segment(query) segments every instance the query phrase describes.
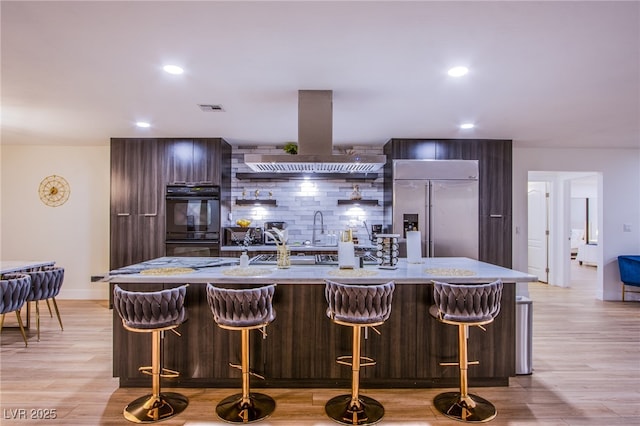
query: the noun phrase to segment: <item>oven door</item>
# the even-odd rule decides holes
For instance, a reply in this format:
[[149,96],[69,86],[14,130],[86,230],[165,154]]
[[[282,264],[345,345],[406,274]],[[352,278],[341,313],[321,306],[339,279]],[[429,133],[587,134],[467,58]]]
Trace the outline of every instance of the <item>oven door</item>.
[[220,203],[219,198],[205,197],[174,197],[166,196],[166,241],[179,240],[206,240],[220,242]]
[[220,253],[219,243],[215,242],[185,241],[167,241],[165,244],[165,255],[169,257],[218,257]]

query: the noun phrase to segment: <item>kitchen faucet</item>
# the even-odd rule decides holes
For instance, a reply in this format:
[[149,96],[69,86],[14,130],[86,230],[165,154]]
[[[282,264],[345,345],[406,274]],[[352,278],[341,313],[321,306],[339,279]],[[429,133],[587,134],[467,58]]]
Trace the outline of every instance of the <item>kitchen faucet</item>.
[[322,240],[316,238],[316,221],[318,214],[320,217],[320,233],[324,235],[324,226],[323,215],[321,211],[315,211],[314,214],[313,218],[312,239],[312,245],[314,245]]
[[365,229],[366,230],[370,241],[373,242],[373,238],[366,221],[363,220],[362,222]]

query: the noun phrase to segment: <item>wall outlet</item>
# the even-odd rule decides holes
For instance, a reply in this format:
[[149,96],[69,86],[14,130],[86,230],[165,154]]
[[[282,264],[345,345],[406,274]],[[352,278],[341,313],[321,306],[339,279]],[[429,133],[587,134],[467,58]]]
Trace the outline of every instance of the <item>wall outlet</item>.
[[631,232],[631,225],[629,224],[623,224],[623,232]]

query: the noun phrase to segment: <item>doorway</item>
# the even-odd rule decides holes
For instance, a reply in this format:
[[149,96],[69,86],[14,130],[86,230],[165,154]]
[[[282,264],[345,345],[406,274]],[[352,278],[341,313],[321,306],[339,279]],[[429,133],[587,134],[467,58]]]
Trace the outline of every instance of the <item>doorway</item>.
[[[528,172],[528,272],[538,276],[540,281],[556,286],[570,287],[577,269],[571,262],[581,262],[571,258],[583,259],[581,267],[598,268],[601,256],[601,224],[602,198],[599,193],[602,178],[600,173],[594,172]],[[599,274],[598,290],[602,289],[601,274]]]
[[549,182],[528,182],[528,273],[537,276],[540,282],[548,283],[549,263]]

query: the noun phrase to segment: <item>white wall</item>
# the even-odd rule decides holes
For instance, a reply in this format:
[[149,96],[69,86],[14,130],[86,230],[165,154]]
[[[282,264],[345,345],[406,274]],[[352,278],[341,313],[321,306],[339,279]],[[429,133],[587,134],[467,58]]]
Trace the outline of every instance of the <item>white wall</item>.
[[[602,174],[601,187],[598,188],[602,210],[597,212],[601,222],[599,246],[601,246],[598,273],[598,278],[603,284],[597,296],[605,300],[621,300],[621,286],[616,256],[623,254],[640,254],[640,149],[576,149],[518,148],[514,144],[513,153],[513,225],[514,229],[513,252],[513,269],[527,270],[527,191],[528,171],[577,171],[598,172]],[[631,232],[623,232],[623,224],[631,224]],[[520,233],[515,233],[516,227]]]
[[[106,299],[108,295],[108,285],[104,283],[90,283],[90,276],[108,271],[109,261],[109,209],[110,175],[109,146],[88,147],[68,146],[29,146],[1,145],[0,150],[0,198],[2,203],[0,207],[0,258],[4,260],[55,260],[58,265],[65,267],[65,280],[59,296],[60,299]],[[38,189],[42,179],[53,174],[60,175],[69,182],[71,191],[68,201],[60,207],[48,207],[39,200]]]

